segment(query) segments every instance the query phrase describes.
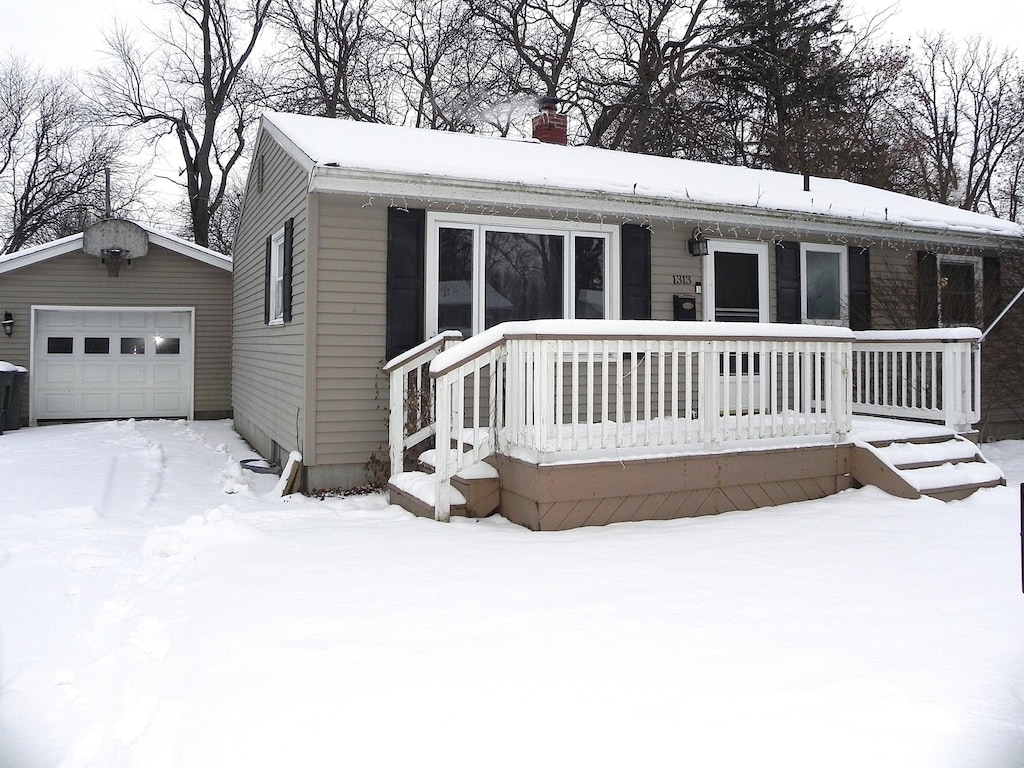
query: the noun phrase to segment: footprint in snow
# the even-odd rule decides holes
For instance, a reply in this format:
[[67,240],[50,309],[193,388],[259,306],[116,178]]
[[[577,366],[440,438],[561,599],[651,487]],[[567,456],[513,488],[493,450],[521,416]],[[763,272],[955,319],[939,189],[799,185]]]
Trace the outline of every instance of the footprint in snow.
[[129,643],[149,657],[156,660],[163,660],[168,654],[172,645],[171,633],[164,622],[155,616],[144,616],[137,623],[129,638]]

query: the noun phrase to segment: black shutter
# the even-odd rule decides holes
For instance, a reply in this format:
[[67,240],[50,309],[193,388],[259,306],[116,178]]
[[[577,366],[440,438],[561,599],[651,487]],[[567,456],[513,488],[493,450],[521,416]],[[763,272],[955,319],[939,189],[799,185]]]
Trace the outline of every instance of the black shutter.
[[410,209],[388,208],[388,226],[386,312],[387,317],[386,340],[386,356],[389,360],[423,341],[424,332],[425,228],[425,211],[420,209]]
[[271,273],[272,251],[272,237],[267,237],[265,251],[265,285],[264,308],[264,318],[265,324],[269,324],[271,319]]
[[284,231],[284,236],[282,304],[282,316],[283,322],[288,323],[292,318],[292,285],[293,263],[293,243],[294,219],[290,218],[285,222]]
[[621,230],[621,319],[651,320],[651,234],[648,228],[633,224],[623,224]]
[[870,260],[869,248],[863,247],[850,247],[848,253],[849,291],[849,325],[852,330],[867,330],[871,328]]
[[938,307],[938,271],[937,258],[934,253],[919,250],[917,254],[918,272],[918,284],[917,323],[919,328],[933,328],[939,325]]
[[781,323],[801,323],[801,283],[799,242],[783,241],[776,244],[776,279],[777,321]]
[[1001,265],[998,257],[984,257],[982,261],[983,267],[983,283],[982,288],[983,310],[983,321],[986,329],[994,322],[1001,310]]

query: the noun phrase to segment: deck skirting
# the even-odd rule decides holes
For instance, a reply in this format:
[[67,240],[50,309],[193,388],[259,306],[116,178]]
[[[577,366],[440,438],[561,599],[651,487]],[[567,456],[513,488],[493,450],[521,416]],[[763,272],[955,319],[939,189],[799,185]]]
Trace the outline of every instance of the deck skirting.
[[821,498],[851,487],[850,464],[853,449],[850,443],[779,450],[745,451],[673,457],[539,465],[504,456],[495,457],[501,480],[501,515],[530,529],[550,531],[639,520],[664,520],[742,510]]

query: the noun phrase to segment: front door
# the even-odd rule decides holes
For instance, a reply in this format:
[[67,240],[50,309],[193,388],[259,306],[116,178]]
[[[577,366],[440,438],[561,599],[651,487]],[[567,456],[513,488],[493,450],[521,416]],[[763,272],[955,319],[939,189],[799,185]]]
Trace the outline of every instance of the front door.
[[729,322],[759,322],[761,299],[759,292],[759,266],[757,253],[724,250],[714,253],[714,320]]
[[[706,318],[720,322],[768,322],[768,266],[767,245],[760,243],[746,243],[739,241],[710,241],[704,272],[707,285],[706,296]],[[720,363],[720,401],[725,412],[739,412],[757,410],[760,405],[760,361],[757,354],[729,352],[724,354]]]

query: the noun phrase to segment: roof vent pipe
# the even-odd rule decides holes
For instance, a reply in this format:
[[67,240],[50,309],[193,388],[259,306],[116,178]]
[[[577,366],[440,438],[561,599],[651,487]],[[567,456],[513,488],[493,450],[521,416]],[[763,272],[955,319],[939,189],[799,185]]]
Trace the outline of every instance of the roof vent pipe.
[[810,174],[804,171],[803,176],[803,191],[808,192],[810,191]]

